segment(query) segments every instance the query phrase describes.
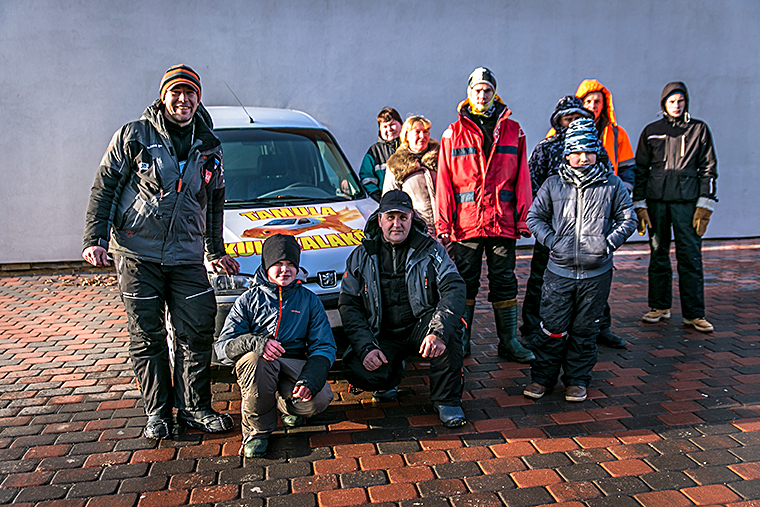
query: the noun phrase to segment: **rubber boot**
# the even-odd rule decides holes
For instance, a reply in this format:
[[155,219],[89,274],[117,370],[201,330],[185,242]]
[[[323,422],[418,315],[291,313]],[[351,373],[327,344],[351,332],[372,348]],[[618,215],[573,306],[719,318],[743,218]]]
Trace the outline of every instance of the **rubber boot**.
[[520,363],[529,363],[535,359],[534,354],[520,345],[516,337],[517,331],[517,298],[509,300],[503,301],[493,303],[497,334],[499,339],[498,350],[499,356]]
[[464,357],[469,357],[471,354],[471,332],[474,318],[475,300],[471,300],[467,299],[465,304],[465,308],[463,316],[465,323],[464,336],[463,341]]

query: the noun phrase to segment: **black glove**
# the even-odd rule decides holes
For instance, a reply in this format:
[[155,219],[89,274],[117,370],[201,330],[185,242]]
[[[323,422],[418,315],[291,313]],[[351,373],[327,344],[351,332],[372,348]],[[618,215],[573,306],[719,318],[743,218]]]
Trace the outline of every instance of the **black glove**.
[[320,355],[312,355],[307,360],[301,372],[297,384],[303,385],[309,389],[313,398],[322,389],[325,384],[331,365],[330,360],[324,356]]
[[263,354],[264,346],[268,339],[271,338],[271,335],[257,335],[246,333],[231,339],[225,346],[225,352],[227,356],[231,361],[235,362],[249,352],[254,352],[260,355]]

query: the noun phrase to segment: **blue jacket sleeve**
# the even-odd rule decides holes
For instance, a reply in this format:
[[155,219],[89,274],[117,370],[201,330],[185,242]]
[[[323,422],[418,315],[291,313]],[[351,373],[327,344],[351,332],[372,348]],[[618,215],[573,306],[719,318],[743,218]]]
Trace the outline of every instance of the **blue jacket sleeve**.
[[309,324],[307,338],[308,356],[320,355],[328,359],[332,365],[336,358],[337,349],[331,327],[323,305],[316,295],[311,294],[311,298],[309,312]]

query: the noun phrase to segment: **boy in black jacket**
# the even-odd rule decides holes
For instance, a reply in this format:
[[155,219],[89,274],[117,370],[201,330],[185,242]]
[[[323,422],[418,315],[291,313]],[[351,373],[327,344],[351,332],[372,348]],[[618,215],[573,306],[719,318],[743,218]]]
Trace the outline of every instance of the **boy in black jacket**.
[[555,385],[561,368],[565,371],[562,377],[566,401],[582,401],[586,400],[591,371],[596,362],[596,338],[603,309],[609,293],[613,263],[612,253],[632,234],[636,226],[630,196],[623,183],[614,173],[609,163],[597,159],[601,148],[593,121],[585,118],[571,122],[565,135],[565,157],[558,174],[547,179],[539,191],[528,214],[527,224],[537,241],[551,249],[543,284],[540,314],[542,330],[534,336],[535,360],[532,364],[532,382],[524,389],[524,396],[539,399]]
[[704,287],[701,248],[701,238],[705,232],[716,202],[717,163],[710,131],[705,123],[690,116],[688,112],[689,97],[686,85],[681,82],[672,82],[665,86],[661,95],[663,118],[646,126],[640,137],[636,153],[636,179],[633,196],[635,210],[639,220],[639,232],[642,236],[648,226],[650,239],[649,292],[648,300],[651,310],[642,317],[643,322],[653,323],[669,318],[672,301],[672,270],[670,260],[671,227],[674,235],[683,323],[702,332],[712,332],[714,327],[705,318]]

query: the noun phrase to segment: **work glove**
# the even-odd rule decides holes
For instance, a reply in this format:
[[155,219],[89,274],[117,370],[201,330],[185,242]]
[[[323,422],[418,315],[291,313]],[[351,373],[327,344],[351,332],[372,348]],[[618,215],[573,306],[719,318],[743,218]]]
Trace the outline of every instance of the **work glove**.
[[705,233],[711,217],[712,211],[708,209],[701,207],[696,207],[694,215],[692,224],[695,228],[698,236],[702,237]]
[[652,225],[646,208],[635,208],[634,210],[636,214],[638,219],[637,230],[639,235],[642,236],[646,233],[648,226],[651,230]]
[[272,337],[270,334],[262,335],[258,335],[246,333],[231,339],[225,346],[225,352],[227,356],[231,361],[235,362],[249,352],[254,352],[260,355],[263,353],[265,342]]

